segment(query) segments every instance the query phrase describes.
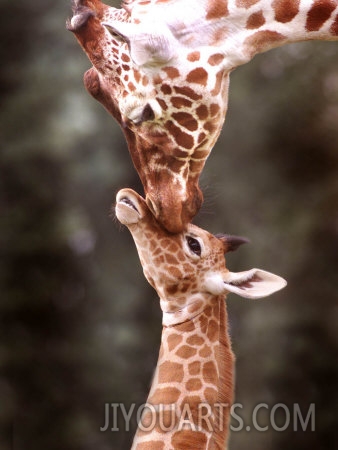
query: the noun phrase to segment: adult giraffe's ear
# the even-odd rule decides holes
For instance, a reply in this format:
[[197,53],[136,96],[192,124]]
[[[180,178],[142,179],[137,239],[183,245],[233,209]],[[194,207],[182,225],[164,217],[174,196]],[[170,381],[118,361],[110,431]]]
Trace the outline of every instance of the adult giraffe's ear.
[[176,52],[175,48],[172,42],[173,37],[171,35],[170,31],[164,27],[160,30],[156,29],[156,24],[146,28],[138,24],[115,21],[101,23],[105,26],[115,39],[126,42],[129,47],[131,57],[134,63],[140,66],[145,65],[161,65],[167,63],[175,56]]
[[230,272],[226,273],[223,277],[224,288],[225,292],[232,292],[249,299],[256,299],[268,296],[280,290],[286,286],[287,282],[281,277],[266,271],[255,268],[247,271],[236,273]]

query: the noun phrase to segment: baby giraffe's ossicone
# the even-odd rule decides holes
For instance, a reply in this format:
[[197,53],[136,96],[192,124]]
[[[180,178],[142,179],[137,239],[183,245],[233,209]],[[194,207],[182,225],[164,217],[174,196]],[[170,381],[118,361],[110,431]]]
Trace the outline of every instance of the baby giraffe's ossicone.
[[130,189],[123,189],[117,194],[116,213],[118,220],[129,228],[136,245],[145,276],[158,293],[163,314],[163,328],[158,362],[149,396],[133,442],[132,450],[207,449],[224,449],[228,438],[229,414],[233,399],[233,355],[227,329],[227,317],[224,299],[227,293],[232,292],[250,299],[264,297],[283,288],[287,283],[280,277],[259,269],[253,269],[238,273],[230,272],[226,267],[224,253],[234,250],[247,240],[227,235],[215,236],[190,223],[184,232],[176,234],[168,233],[154,217],[143,198]]

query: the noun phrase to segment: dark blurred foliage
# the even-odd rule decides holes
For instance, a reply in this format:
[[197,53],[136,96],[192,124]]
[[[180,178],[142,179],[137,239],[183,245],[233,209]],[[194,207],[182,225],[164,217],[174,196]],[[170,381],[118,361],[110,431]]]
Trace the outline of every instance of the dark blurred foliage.
[[[157,357],[161,327],[161,316],[156,294],[144,281],[131,236],[109,217],[116,190],[126,186],[142,191],[120,130],[106,112],[83,90],[81,78],[89,63],[64,23],[70,12],[69,1],[36,0],[31,3],[2,0],[0,7],[1,66],[0,237],[0,448],[18,450],[84,450],[129,449],[135,426],[130,431],[102,432],[105,403],[141,404],[146,398]],[[213,232],[225,232],[249,236],[251,243],[226,259],[232,271],[258,266],[286,277],[289,283],[286,289],[267,300],[249,302],[231,295],[227,301],[234,350],[237,356],[236,401],[243,404],[242,417],[247,421],[257,403],[299,405],[305,416],[312,402],[316,405],[316,431],[273,430],[232,432],[231,448],[280,450],[288,446],[300,450],[337,448],[338,375],[337,356],[337,278],[338,48],[336,43],[309,43],[290,46],[262,55],[232,75],[229,115],[221,137],[209,160],[201,180],[206,200],[196,222]]]

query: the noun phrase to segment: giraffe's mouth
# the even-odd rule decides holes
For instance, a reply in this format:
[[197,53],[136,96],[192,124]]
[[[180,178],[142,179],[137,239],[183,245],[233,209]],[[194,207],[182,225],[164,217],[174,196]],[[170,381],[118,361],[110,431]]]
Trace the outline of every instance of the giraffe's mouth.
[[117,219],[123,224],[128,226],[129,225],[138,223],[142,216],[141,201],[141,197],[133,191],[129,189],[123,189],[117,193],[116,204],[115,210]]
[[130,198],[126,197],[121,197],[123,198],[119,199],[119,203],[122,203],[133,209],[139,214],[139,212],[137,208],[133,202],[132,202]]

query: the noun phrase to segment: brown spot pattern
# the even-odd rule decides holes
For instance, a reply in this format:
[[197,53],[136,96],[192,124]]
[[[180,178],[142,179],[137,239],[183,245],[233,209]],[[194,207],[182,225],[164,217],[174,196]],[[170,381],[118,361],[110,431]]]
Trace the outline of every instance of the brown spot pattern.
[[[191,417],[194,423],[198,425],[199,417],[199,406],[201,402],[201,400],[200,396],[194,395],[188,395],[183,399],[181,404],[180,406],[182,413],[183,413],[183,409],[185,405],[189,405],[189,409],[187,412],[191,413]],[[184,413],[182,418],[187,418],[188,414],[184,417]]]
[[168,264],[178,265],[178,261],[175,257],[175,256],[170,253],[166,253],[165,255],[165,259]]
[[177,68],[173,67],[166,67],[162,69],[168,76],[171,80],[172,79],[176,78],[180,76],[180,74]]
[[183,251],[180,249],[179,249],[177,254],[177,258],[181,261],[183,261],[185,257]]
[[224,55],[218,53],[218,54],[211,55],[208,60],[208,62],[211,66],[215,66],[220,64],[224,59]]
[[261,27],[265,22],[265,18],[261,10],[258,12],[254,13],[248,18],[246,26],[249,29],[255,29]]
[[338,15],[330,28],[330,32],[334,35],[338,35]]
[[178,94],[180,94],[190,98],[195,101],[197,100],[201,100],[203,98],[202,95],[199,94],[194,91],[194,90],[187,86],[183,87],[175,86],[175,92]]
[[170,120],[165,123],[165,126],[174,138],[176,142],[179,146],[187,149],[191,149],[192,148],[194,144],[194,137],[184,132],[178,127]]
[[190,131],[194,131],[198,129],[198,123],[197,121],[192,115],[185,112],[179,112],[177,113],[173,113],[172,116],[181,126],[189,130]]
[[211,350],[209,346],[205,345],[201,350],[200,348],[199,354],[201,357],[206,358],[210,356],[211,354]]
[[172,91],[171,87],[167,84],[163,84],[161,87],[161,91],[166,95],[170,95],[172,92]]
[[184,332],[191,332],[195,330],[195,326],[193,321],[187,321],[183,323],[178,325],[176,328],[181,331]]
[[196,109],[196,113],[198,117],[200,120],[204,120],[208,118],[209,114],[209,112],[207,106],[202,104]]
[[166,239],[162,239],[161,242],[162,249],[168,249],[166,248],[170,247],[171,243],[171,240],[167,238]]
[[184,359],[189,359],[195,355],[196,355],[197,351],[196,349],[187,345],[183,345],[176,351],[176,355]]
[[165,410],[161,411],[160,415],[159,432],[161,432],[165,433],[169,430],[173,430],[176,425],[178,421],[178,417],[176,416],[175,411],[168,409],[170,410]]
[[220,110],[220,106],[217,104],[214,103],[210,105],[210,115],[211,117],[215,117],[218,113]]
[[178,109],[183,107],[188,107],[188,108],[192,106],[192,102],[184,97],[175,96],[170,99],[170,100],[173,106]]
[[207,438],[205,434],[201,432],[197,431],[189,430],[182,430],[175,433],[172,438],[171,443],[174,449],[181,450],[205,450],[207,442]]
[[200,52],[198,51],[194,51],[187,55],[187,57],[188,61],[193,62],[199,61],[200,57]]
[[210,133],[213,133],[215,131],[216,127],[216,125],[211,121],[209,121],[204,124],[203,128]]
[[206,135],[203,131],[201,134],[200,132],[198,139],[198,143],[200,144],[205,140],[206,136]]
[[153,395],[149,398],[149,402],[152,404],[171,404],[176,402],[179,398],[180,394],[180,390],[174,387],[168,387],[164,388],[157,388]]
[[211,383],[216,385],[218,380],[217,371],[217,369],[214,362],[213,361],[209,361],[205,363],[204,363],[202,371],[204,381],[207,383]]
[[187,342],[188,345],[196,346],[200,346],[204,343],[204,339],[201,337],[197,335],[193,335],[188,338],[186,342]]
[[207,335],[211,342],[213,342],[217,340],[218,339],[219,329],[218,323],[214,320],[210,320],[208,326],[208,328]]
[[200,329],[202,333],[206,333],[208,325],[208,321],[204,315],[204,314],[199,317],[199,319]]
[[275,19],[279,22],[283,23],[287,23],[289,22],[298,14],[299,10],[299,6],[300,0],[274,0],[272,4],[272,6],[275,12]]
[[218,394],[216,390],[212,388],[207,388],[204,390],[204,394],[206,401],[210,404],[214,404],[217,400]]
[[178,278],[182,278],[183,274],[182,273],[177,267],[173,266],[169,267],[168,270],[169,274],[175,278],[180,279]]
[[128,85],[129,90],[132,92],[136,90],[136,89],[135,85],[131,82],[129,82]]
[[177,347],[181,342],[183,338],[182,335],[177,334],[173,334],[169,336],[167,340],[169,351],[170,351]]
[[162,84],[163,80],[161,76],[157,74],[156,75],[155,74],[153,78],[153,82],[156,86],[158,84]]
[[190,287],[190,283],[184,283],[181,287],[181,291],[182,293],[186,293]]
[[216,76],[216,80],[214,89],[211,92],[212,95],[214,96],[218,95],[221,89],[222,85],[223,77],[224,77],[224,73],[223,71],[219,71]]
[[196,375],[200,373],[201,367],[201,363],[198,361],[194,361],[188,365],[189,374],[192,375]]
[[164,263],[164,257],[165,256],[161,255],[160,256],[154,259],[155,264],[160,265]]
[[163,99],[157,98],[156,97],[157,102],[158,102],[162,109],[162,110],[166,111],[168,108],[168,107],[166,103]]
[[165,290],[167,295],[170,296],[176,294],[178,292],[179,288],[178,284],[172,284],[174,285],[169,285]]
[[318,31],[322,26],[330,17],[332,13],[335,9],[337,7],[337,3],[333,0],[325,2],[324,4],[322,0],[316,0],[309,11],[307,17],[306,27],[307,31]]
[[158,377],[159,379],[159,383],[182,382],[184,375],[183,367],[182,364],[179,364],[174,362],[164,361],[159,367],[159,373]]
[[228,9],[228,5],[227,0],[209,0],[207,8],[207,14],[206,19],[209,20],[213,19],[217,19],[221,17],[225,17],[229,14]]
[[[169,247],[168,249],[169,251],[175,253],[175,255],[179,247],[177,246],[176,242],[172,242]],[[176,258],[177,260],[177,256],[176,254]]]
[[212,310],[211,306],[207,306],[204,311],[204,314],[208,317],[210,317],[212,314]]
[[228,30],[226,29],[228,28],[219,28],[215,30],[213,34],[213,45],[221,45],[223,41],[224,42],[227,37]]
[[200,379],[198,378],[191,378],[191,379],[187,381],[186,386],[187,391],[196,391],[201,389],[202,387],[202,383]]
[[270,44],[275,42],[276,44],[286,39],[283,35],[277,32],[268,30],[258,31],[252,35],[248,37],[245,41],[245,45],[252,47],[252,52],[253,54],[261,52],[265,50]]
[[134,69],[133,71],[134,75],[134,78],[137,83],[139,83],[141,79],[141,75],[139,71]]
[[200,67],[189,72],[186,79],[188,83],[194,83],[199,84],[203,86],[206,86],[208,78],[208,73],[204,68]]

